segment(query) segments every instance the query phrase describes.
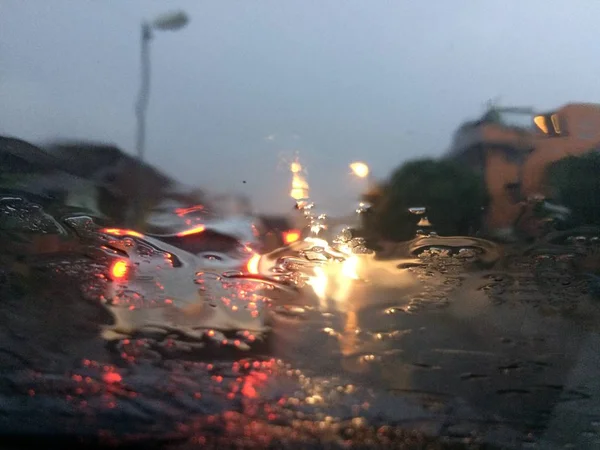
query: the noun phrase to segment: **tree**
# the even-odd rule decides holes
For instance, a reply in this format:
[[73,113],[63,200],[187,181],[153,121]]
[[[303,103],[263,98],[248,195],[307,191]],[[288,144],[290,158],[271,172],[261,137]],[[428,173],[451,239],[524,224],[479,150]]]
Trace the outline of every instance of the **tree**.
[[552,200],[571,209],[571,216],[572,225],[600,225],[600,176],[600,152],[590,152],[580,156],[570,156],[554,162],[546,170],[546,182],[549,194]]
[[419,218],[408,211],[409,207],[427,207],[427,216],[432,223],[436,232],[441,235],[464,235],[480,228],[484,208],[487,204],[488,198],[483,178],[470,169],[450,160],[421,159],[407,162],[394,171],[388,182],[382,186],[380,195],[372,199],[373,205],[371,213],[365,216],[364,226],[368,235],[375,235],[387,240],[408,240],[415,236]]

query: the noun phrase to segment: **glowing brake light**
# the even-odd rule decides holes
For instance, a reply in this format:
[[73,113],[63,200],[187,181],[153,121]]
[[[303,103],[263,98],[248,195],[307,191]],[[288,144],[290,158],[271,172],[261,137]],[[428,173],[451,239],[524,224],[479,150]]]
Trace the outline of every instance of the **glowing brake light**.
[[290,231],[283,232],[283,240],[285,244],[290,244],[299,240],[301,236],[301,234],[299,230],[288,230]]
[[260,254],[255,253],[249,260],[247,264],[247,269],[248,273],[255,275],[259,274],[259,269],[258,269],[260,257],[261,257]]
[[206,230],[204,225],[201,225],[196,227],[177,233],[177,236],[180,237],[187,236],[193,234],[200,233]]
[[129,272],[129,266],[125,260],[117,260],[112,265],[110,270],[110,274],[114,281],[119,281],[124,280],[127,276]]
[[132,230],[121,229],[115,228],[106,228],[101,230],[101,232],[117,236],[129,236],[141,238],[144,236],[140,233]]

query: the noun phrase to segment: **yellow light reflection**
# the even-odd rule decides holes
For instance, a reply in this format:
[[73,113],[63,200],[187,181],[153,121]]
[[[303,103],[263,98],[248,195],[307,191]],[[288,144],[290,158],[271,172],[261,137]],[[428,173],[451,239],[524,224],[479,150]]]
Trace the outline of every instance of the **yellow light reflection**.
[[345,260],[342,264],[342,268],[341,275],[352,280],[358,280],[359,278],[357,272],[358,268],[359,260],[357,255],[352,255]]
[[356,331],[358,326],[358,318],[355,310],[349,310],[346,315],[346,320],[344,326],[344,332],[339,334],[338,338],[339,342],[340,350],[343,356],[347,357],[355,353],[358,346],[358,340]]
[[546,120],[544,116],[537,116],[534,118],[534,122],[539,129],[545,134],[548,134],[548,127],[546,123]]
[[298,200],[309,197],[309,186],[302,172],[302,168],[301,164],[297,161],[291,163],[290,168],[291,173],[292,171],[292,184],[291,188],[290,195],[293,199]]
[[321,302],[321,307],[325,306],[328,281],[327,275],[322,267],[314,267],[314,275],[309,278],[307,282],[312,288],[315,294]]

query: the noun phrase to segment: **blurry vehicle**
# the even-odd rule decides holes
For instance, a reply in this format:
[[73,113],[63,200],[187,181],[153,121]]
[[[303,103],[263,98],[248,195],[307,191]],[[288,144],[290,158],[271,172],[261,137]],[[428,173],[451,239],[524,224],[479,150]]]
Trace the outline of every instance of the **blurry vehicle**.
[[215,214],[208,208],[204,204],[186,205],[175,199],[166,198],[153,208],[146,220],[147,231],[152,233],[163,234],[184,230],[205,222],[214,218]]
[[[152,332],[177,333],[195,339],[214,341],[246,349],[254,342],[267,342],[269,298],[265,297],[269,288],[296,290],[275,280],[276,272],[265,270],[265,274],[259,274],[260,255],[245,243],[256,237],[247,220],[217,221],[172,234],[162,235],[143,234],[134,230],[101,227],[90,217],[69,208],[56,218],[38,205],[19,198],[8,197],[0,199],[1,256],[0,273],[2,279],[22,269],[29,275],[31,270],[53,276],[59,268],[68,272],[79,285],[84,296],[95,301],[100,300],[113,317],[114,323],[104,329],[103,335],[106,340],[116,341],[149,328]],[[7,254],[15,257],[5,262]]]
[[[222,225],[212,228],[201,226],[172,235],[149,235],[126,229],[108,228],[97,230],[96,235],[97,244],[92,257],[103,262],[104,274],[99,274],[102,280],[101,296],[104,304],[114,317],[114,324],[105,329],[103,335],[106,340],[118,340],[148,328],[154,331],[182,334],[194,339],[207,339],[244,348],[266,331],[266,300],[259,301],[264,284],[261,280],[247,280],[243,276],[256,271],[255,267],[259,255],[235,236],[225,234],[228,228]],[[228,339],[224,333],[234,333],[236,338]],[[237,333],[241,330],[247,333],[241,337]]]
[[127,292],[134,292],[138,295],[158,303],[170,299],[174,304],[195,302],[198,295],[198,286],[195,282],[198,273],[205,271],[219,274],[228,271],[245,271],[254,253],[233,238],[208,231],[199,231],[192,234],[155,237],[141,234],[131,230],[113,229],[104,229],[100,231],[108,236],[107,245],[102,248],[103,252],[113,259],[107,267],[108,288],[105,296],[109,303],[116,301],[119,296]]
[[201,204],[190,206],[183,206],[174,201],[164,201],[160,209],[156,209],[148,219],[147,228],[148,234],[157,236],[161,239],[169,240],[168,236],[174,236],[180,233],[184,233],[197,227],[206,227],[208,237],[213,232],[223,235],[234,237],[257,252],[264,253],[297,241],[303,237],[301,229],[296,229],[288,218],[284,216],[253,216],[249,211],[230,211],[224,206],[218,204],[219,198],[214,209]]
[[295,228],[289,219],[284,216],[258,216],[260,239],[262,243],[262,253],[269,252],[281,247],[288,245],[300,240],[304,237],[301,229]]
[[141,234],[135,231],[116,228],[105,228],[100,231],[111,237],[108,247],[108,252],[114,254],[116,258],[109,270],[108,277],[112,282],[112,288],[108,295],[109,298],[114,297],[116,290],[132,289],[154,297],[162,292],[169,298],[183,300],[189,296],[196,296],[198,287],[193,283],[199,271],[213,271],[219,273],[226,271],[237,271],[246,272],[256,252],[252,249],[247,230],[235,223],[216,222],[209,225],[201,225],[174,234],[160,235]]
[[259,246],[247,222],[221,221],[195,227],[175,234],[161,235],[145,235],[135,231],[116,228],[102,228],[97,219],[89,216],[85,210],[49,204],[46,199],[5,194],[0,197],[0,261],[5,268],[15,267],[16,262],[28,269],[42,268],[53,260],[80,258],[97,260],[104,259],[107,267],[119,261],[118,267],[137,270],[108,269],[110,278],[120,282],[137,283],[136,274],[145,280],[160,278],[163,272],[160,264],[148,265],[150,254],[172,255],[172,268],[182,269],[174,276],[168,275],[174,280],[173,289],[178,292],[177,278],[189,276],[188,291],[198,270],[211,270],[217,272],[230,270],[247,271],[248,264],[255,254],[251,246]]
[[[229,238],[230,244],[236,240],[259,251],[261,246],[256,220],[251,215],[239,215],[221,216],[201,204],[185,207],[173,201],[164,204],[160,212],[155,211],[148,220],[148,235],[155,236],[159,239],[178,243],[190,248],[192,252],[196,254],[205,242],[212,240],[222,241],[224,237]],[[198,230],[206,233],[198,239],[178,239],[185,236],[199,236]]]

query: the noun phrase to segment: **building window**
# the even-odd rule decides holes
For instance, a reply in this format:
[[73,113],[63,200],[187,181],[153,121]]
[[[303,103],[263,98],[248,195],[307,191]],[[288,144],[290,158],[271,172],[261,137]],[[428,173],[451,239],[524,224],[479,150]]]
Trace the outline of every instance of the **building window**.
[[564,121],[558,114],[554,113],[548,113],[550,114],[539,115],[534,118],[534,123],[541,132],[547,136],[552,137],[563,137],[567,135],[565,130]]
[[548,134],[548,128],[546,122],[546,118],[543,116],[537,116],[533,119],[535,124],[538,128],[541,131],[545,134]]
[[557,135],[560,135],[561,133],[561,128],[559,122],[559,120],[557,114],[552,114],[550,117],[552,124],[554,130]]

